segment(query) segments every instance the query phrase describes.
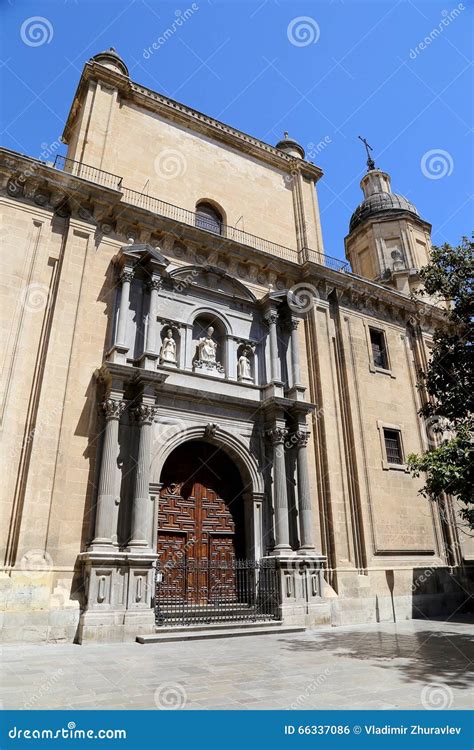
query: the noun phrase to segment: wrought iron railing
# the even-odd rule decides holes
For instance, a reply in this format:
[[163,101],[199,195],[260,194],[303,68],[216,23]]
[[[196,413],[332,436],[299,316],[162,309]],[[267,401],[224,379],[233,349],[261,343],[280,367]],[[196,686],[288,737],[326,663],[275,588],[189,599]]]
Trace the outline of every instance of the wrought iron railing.
[[157,569],[157,578],[155,600],[155,610],[156,622],[158,626],[206,624],[225,622],[253,622],[279,619],[280,592],[278,571],[275,560],[268,558],[260,561],[246,560],[187,560],[169,561]]
[[122,185],[122,177],[67,158],[63,156],[57,155],[54,164],[55,168],[78,177],[122,192],[122,202],[135,206],[173,221],[195,227],[201,231],[220,236],[225,240],[230,240],[238,243],[292,262],[300,262],[311,261],[340,272],[350,272],[349,263],[305,247],[299,252],[295,249],[289,248],[264,238],[251,234],[233,226],[222,224],[220,228],[220,232],[216,232],[215,224],[210,223],[208,228],[200,215],[187,209],[171,204],[156,197],[133,190]]
[[116,190],[120,190],[122,185],[122,177],[102,170],[83,163],[75,161],[58,154],[55,159],[54,166],[57,169],[73,175],[85,180]]
[[[217,231],[212,227],[206,228],[200,215],[189,210],[168,203],[160,199],[123,187],[123,202],[128,203],[168,218],[174,221],[196,227],[215,236]],[[297,262],[298,254],[296,250],[281,245],[231,226],[222,224],[219,235],[225,239],[231,240],[258,250],[263,251],[293,262]]]
[[303,248],[301,252],[301,261],[303,262],[307,261],[314,262],[338,272],[349,273],[352,271],[349,263],[320,252],[307,248]]

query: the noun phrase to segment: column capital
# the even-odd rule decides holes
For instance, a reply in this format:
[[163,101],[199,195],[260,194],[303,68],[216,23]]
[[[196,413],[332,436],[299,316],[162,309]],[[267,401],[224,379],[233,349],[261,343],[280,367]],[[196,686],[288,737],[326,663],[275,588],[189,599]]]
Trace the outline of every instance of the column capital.
[[271,444],[274,445],[284,444],[286,438],[288,434],[288,430],[282,427],[274,426],[275,427],[268,428],[265,432],[266,435]]
[[153,405],[149,404],[142,403],[133,409],[133,416],[136,421],[140,426],[144,425],[148,425],[152,424],[154,420],[157,413],[157,407]]
[[162,285],[163,281],[161,277],[153,277],[147,281],[146,284],[147,289],[151,292],[152,290],[157,291],[159,292],[162,287]]
[[295,316],[291,316],[289,323],[291,330],[296,331],[298,327],[300,322],[300,318]]
[[273,309],[269,309],[264,312],[264,316],[263,316],[268,325],[275,324],[277,323],[278,319],[278,314],[277,310]]
[[311,433],[307,430],[298,430],[293,433],[293,441],[297,448],[303,448],[307,446],[309,439]]
[[104,413],[106,421],[113,420],[120,420],[121,417],[126,408],[127,404],[124,400],[111,398],[106,398],[100,405],[100,410]]
[[133,279],[135,274],[135,270],[134,267],[126,266],[121,269],[120,276],[120,280],[122,284],[127,282],[131,283]]

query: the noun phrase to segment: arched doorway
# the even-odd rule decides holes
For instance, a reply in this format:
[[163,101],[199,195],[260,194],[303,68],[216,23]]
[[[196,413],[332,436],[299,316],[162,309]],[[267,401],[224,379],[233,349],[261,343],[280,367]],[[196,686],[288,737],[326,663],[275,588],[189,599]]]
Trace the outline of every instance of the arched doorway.
[[211,594],[210,587],[218,584],[221,595],[225,592],[227,598],[232,598],[235,586],[235,561],[245,556],[245,521],[242,480],[238,469],[226,453],[214,445],[201,441],[191,441],[181,445],[173,451],[164,464],[161,475],[161,486],[159,502],[157,548],[163,587],[167,597],[183,599],[196,604],[207,602]]

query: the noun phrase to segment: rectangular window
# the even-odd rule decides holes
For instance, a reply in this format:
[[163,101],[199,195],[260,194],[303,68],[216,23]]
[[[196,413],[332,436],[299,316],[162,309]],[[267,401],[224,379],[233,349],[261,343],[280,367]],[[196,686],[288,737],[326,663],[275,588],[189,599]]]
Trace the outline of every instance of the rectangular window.
[[374,366],[384,369],[389,369],[385,335],[382,331],[375,329],[370,329],[370,336],[373,362]]
[[403,464],[402,448],[400,432],[397,430],[383,428],[385,429],[383,430],[387,460],[388,463],[395,464]]

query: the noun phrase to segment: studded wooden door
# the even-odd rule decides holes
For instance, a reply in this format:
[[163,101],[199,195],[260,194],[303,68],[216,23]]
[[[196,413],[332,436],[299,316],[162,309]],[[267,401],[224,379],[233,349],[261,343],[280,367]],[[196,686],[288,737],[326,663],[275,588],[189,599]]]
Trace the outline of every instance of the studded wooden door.
[[242,547],[242,517],[241,480],[236,468],[223,452],[208,444],[195,442],[187,444],[176,451],[166,463],[162,475],[162,488],[160,492],[158,524],[158,552],[160,569],[163,577],[162,590],[169,599],[182,599],[200,604],[207,604],[222,597],[231,598],[235,582],[233,564]]

